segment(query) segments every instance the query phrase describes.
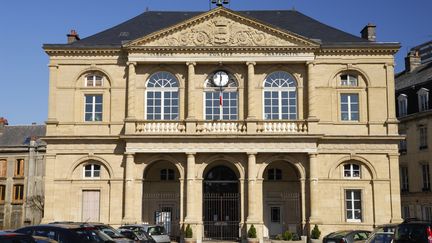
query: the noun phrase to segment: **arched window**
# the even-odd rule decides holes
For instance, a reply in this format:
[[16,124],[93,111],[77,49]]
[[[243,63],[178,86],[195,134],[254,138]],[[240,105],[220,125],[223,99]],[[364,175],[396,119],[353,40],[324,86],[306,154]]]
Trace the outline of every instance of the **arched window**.
[[274,168],[270,168],[272,169],[268,169],[268,175],[267,179],[270,180],[282,180],[282,170],[280,169]]
[[101,166],[97,164],[92,163],[84,166],[84,178],[100,178],[101,172]]
[[178,96],[179,92],[179,83],[177,79],[174,75],[170,73],[165,71],[161,71],[151,75],[147,83],[146,98],[146,108],[147,120],[177,120],[179,117],[179,100]]
[[102,87],[103,85],[103,77],[99,75],[90,74],[90,75],[85,76],[85,86],[88,87]]
[[[103,94],[98,91],[92,89],[84,94],[85,110],[84,120],[87,122],[98,122],[102,121],[103,117]],[[94,74],[89,74],[84,77],[84,86],[87,88],[102,88],[103,86],[104,77],[100,75]]]
[[164,180],[166,181],[170,180],[174,180],[174,170],[170,169],[162,169],[160,172],[160,180]]
[[264,83],[264,119],[269,120],[292,119],[297,119],[297,84],[293,76],[286,72],[281,71],[277,71],[272,73],[265,78]]
[[356,75],[348,74],[344,74],[340,75],[340,80],[341,78],[340,85],[343,86],[354,86],[354,87],[358,86],[358,79]]
[[238,83],[233,75],[225,71],[220,70],[211,74],[205,82],[204,98],[205,102],[205,120],[238,120]]
[[344,178],[356,179],[360,179],[361,174],[360,165],[351,163],[344,165]]

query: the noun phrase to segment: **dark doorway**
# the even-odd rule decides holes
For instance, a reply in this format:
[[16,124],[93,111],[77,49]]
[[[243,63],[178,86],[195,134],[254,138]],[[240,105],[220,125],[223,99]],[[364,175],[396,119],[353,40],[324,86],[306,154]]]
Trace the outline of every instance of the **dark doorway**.
[[239,240],[239,234],[240,213],[239,208],[240,201],[239,192],[239,184],[237,175],[229,168],[225,166],[216,166],[208,171],[204,177],[203,190],[204,191],[203,198],[204,205],[203,209],[204,221],[204,239],[230,240]]

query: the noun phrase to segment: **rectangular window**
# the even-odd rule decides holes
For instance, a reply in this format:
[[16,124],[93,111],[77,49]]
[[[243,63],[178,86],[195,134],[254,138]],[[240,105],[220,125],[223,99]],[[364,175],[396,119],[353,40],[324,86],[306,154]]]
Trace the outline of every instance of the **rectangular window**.
[[0,177],[4,177],[3,178],[7,177],[7,160],[0,160]]
[[406,153],[407,151],[407,141],[405,138],[404,140],[400,140],[399,143],[399,152],[402,153]]
[[5,196],[6,186],[4,185],[0,185],[0,204],[3,204],[5,201]]
[[24,177],[24,160],[22,159],[17,159],[15,163],[15,167],[14,176],[17,177]]
[[420,150],[429,148],[428,147],[428,143],[427,128],[426,126],[420,126],[419,129],[419,148]]
[[280,223],[281,221],[281,216],[280,207],[271,207],[271,222],[274,223]]
[[405,219],[411,218],[410,217],[410,213],[409,206],[402,206],[402,218]]
[[103,105],[102,107],[103,102],[102,101],[103,96],[101,95],[85,95],[85,121],[102,121],[102,111]]
[[423,191],[430,191],[430,179],[429,168],[429,164],[423,164],[422,166],[422,170],[423,186]]
[[409,190],[408,172],[408,167],[404,167],[406,166],[400,168],[400,172],[401,188],[402,192],[408,192]]
[[361,190],[354,190],[350,189],[345,191],[346,212],[346,218],[347,222],[361,222],[362,220],[362,211]]
[[428,100],[428,91],[424,90],[420,90],[418,94],[419,107],[419,111],[425,111],[429,109]]
[[237,92],[205,92],[205,116],[206,120],[238,120],[238,115]]
[[358,86],[358,84],[357,77],[352,75],[346,74],[340,76],[341,78],[341,86]]
[[347,164],[345,165],[344,166],[344,177],[347,178],[354,178],[359,179],[360,177],[360,165],[356,164]]
[[341,120],[344,121],[359,121],[359,99],[358,94],[341,94]]
[[402,97],[398,98],[398,107],[399,117],[406,116],[407,114],[407,100],[406,96],[400,96]]
[[23,202],[24,194],[24,185],[14,185],[13,188],[13,203],[21,203]]
[[432,206],[422,206],[422,220],[429,221],[431,221],[432,219]]

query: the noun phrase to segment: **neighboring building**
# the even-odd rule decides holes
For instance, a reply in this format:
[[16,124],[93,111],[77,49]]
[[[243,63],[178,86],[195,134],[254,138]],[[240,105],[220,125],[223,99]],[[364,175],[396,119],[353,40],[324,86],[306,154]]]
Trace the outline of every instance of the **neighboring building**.
[[432,60],[425,54],[421,55],[422,51],[427,49],[423,47],[430,47],[432,42],[427,42],[410,50],[406,58],[406,67],[404,71],[396,75],[396,100],[398,113],[398,117],[400,121],[399,131],[401,135],[405,135],[406,139],[400,142],[400,170],[402,198],[402,214],[404,218],[415,217],[426,220],[432,220],[432,197],[430,181],[431,172],[430,169],[432,153],[430,142],[432,127],[432,113],[429,93],[432,88]]
[[172,236],[178,236],[181,225],[190,224],[198,241],[205,239],[237,239],[245,236],[247,228],[254,223],[260,239],[271,237],[288,230],[307,235],[309,225],[318,224],[323,234],[340,229],[371,229],[374,225],[400,221],[400,207],[398,147],[399,139],[394,100],[394,54],[399,50],[399,43],[375,43],[375,27],[370,24],[361,32],[365,38],[357,37],[321,23],[296,11],[233,11],[220,7],[207,12],[146,12],[113,28],[80,40],[74,30],[69,36],[69,44],[45,44],[44,49],[50,58],[50,83],[47,137],[46,203],[44,220],[100,221],[114,225],[131,222],[164,223]]
[[38,138],[45,136],[45,125],[13,126],[8,126],[5,119],[0,118],[0,229],[12,229],[20,227],[27,224],[36,224],[40,223],[43,216],[43,208],[44,198],[43,175],[45,171],[45,156],[46,144]]

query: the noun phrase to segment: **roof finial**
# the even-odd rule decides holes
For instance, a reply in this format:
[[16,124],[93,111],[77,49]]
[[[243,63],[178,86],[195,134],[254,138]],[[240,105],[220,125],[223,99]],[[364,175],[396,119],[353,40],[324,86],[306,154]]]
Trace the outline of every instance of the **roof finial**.
[[216,4],[216,6],[220,7],[224,5],[225,4],[229,4],[229,0],[211,0],[212,5],[213,4]]

